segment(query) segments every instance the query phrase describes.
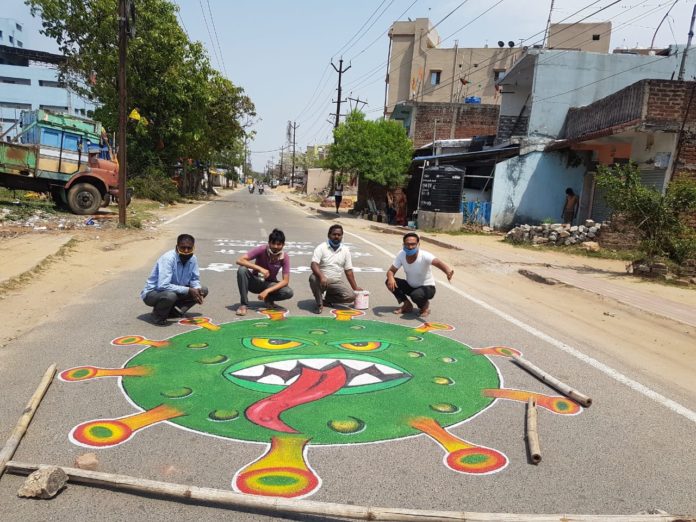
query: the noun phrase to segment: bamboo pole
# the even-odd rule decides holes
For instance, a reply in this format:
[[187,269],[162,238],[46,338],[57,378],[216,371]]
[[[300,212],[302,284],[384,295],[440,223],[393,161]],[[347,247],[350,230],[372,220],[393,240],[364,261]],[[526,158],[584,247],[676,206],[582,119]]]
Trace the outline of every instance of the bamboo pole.
[[13,456],[32,419],[56,372],[56,364],[54,363],[46,370],[40,383],[29,401],[12,433],[0,452],[0,478],[2,477],[7,463]]
[[544,382],[585,407],[589,407],[592,403],[592,399],[588,396],[583,394],[567,385],[536,366],[524,358],[512,353],[512,357],[515,362],[522,367]]
[[[63,467],[63,471],[68,475],[70,482],[149,495],[155,494],[175,500],[197,503],[213,503],[224,507],[250,509],[277,514],[285,514],[296,513],[328,517],[340,517],[360,520],[406,522],[426,521],[431,522],[498,522],[502,521],[513,522],[696,522],[696,518],[679,517],[666,514],[650,515],[584,515],[486,513],[405,509],[361,506],[305,500],[266,497],[236,493],[231,491],[183,485],[108,473]],[[48,465],[9,461],[7,465],[8,472],[25,475]]]
[[529,397],[527,405],[526,423],[527,431],[527,439],[528,447],[531,459],[534,464],[538,464],[542,459],[540,449],[537,425],[537,414],[536,401],[533,397]]

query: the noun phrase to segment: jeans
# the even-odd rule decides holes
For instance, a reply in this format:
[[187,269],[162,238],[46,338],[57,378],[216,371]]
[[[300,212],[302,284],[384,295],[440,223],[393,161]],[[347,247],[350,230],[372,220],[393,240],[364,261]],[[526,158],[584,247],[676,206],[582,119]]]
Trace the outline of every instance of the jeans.
[[395,278],[396,284],[396,289],[392,292],[399,303],[403,303],[408,297],[415,303],[418,308],[422,308],[434,297],[436,290],[435,286],[430,285],[413,288],[405,279]]
[[[249,291],[257,294],[274,285],[276,282],[263,280],[253,275],[251,270],[244,266],[240,266],[237,273],[237,280],[240,296],[241,305],[248,306],[248,295]],[[285,300],[292,298],[294,294],[290,286],[286,286],[269,294],[267,300],[275,302]]]
[[[152,290],[146,294],[143,300],[146,305],[153,307],[153,315],[159,320],[168,318],[173,307],[177,306],[189,309],[197,304],[194,298],[189,294],[178,294],[173,291],[164,290],[162,291]],[[201,292],[204,297],[208,295],[208,291],[207,287],[202,287]]]

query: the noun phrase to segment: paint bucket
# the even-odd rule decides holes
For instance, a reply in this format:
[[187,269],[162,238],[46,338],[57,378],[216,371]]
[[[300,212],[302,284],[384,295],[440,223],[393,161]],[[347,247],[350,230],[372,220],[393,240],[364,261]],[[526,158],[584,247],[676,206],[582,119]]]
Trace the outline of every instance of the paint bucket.
[[354,291],[355,299],[354,308],[360,310],[364,310],[369,308],[369,291],[364,290],[360,291]]

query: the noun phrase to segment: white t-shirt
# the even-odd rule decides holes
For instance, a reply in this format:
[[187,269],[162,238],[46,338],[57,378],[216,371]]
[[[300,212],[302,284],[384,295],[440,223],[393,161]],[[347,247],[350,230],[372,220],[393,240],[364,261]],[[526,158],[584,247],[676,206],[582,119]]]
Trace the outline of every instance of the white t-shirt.
[[344,272],[353,269],[351,255],[349,250],[343,243],[335,252],[326,241],[316,247],[312,257],[312,261],[318,264],[322,273],[331,281],[341,280]]
[[403,250],[398,253],[392,265],[397,269],[403,267],[406,276],[406,280],[411,287],[417,288],[423,286],[435,286],[435,281],[432,273],[431,266],[435,256],[429,252],[419,249],[416,259],[413,263],[409,263],[406,259],[406,254]]

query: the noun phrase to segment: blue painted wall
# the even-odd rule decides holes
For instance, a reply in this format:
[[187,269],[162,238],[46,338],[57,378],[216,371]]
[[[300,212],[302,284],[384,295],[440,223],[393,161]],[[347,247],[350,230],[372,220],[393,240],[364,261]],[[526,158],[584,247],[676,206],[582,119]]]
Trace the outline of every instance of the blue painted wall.
[[568,167],[567,156],[560,152],[533,152],[528,154],[508,159],[496,165],[492,197],[491,226],[498,228],[508,228],[515,224],[535,224],[549,218],[560,223],[566,188],[571,187],[580,196],[583,185],[583,177],[586,171],[586,166]]

